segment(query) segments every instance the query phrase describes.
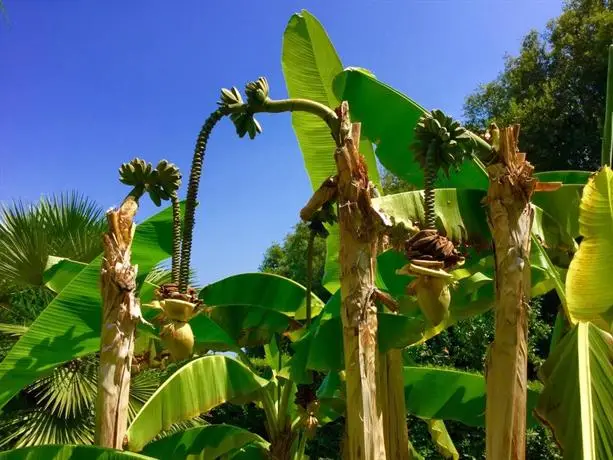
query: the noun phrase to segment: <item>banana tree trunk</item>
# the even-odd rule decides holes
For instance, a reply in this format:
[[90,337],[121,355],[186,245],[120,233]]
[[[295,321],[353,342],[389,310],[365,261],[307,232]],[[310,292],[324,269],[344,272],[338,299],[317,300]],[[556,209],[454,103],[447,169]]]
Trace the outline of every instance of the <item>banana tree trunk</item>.
[[530,273],[530,253],[533,212],[530,202],[536,181],[532,176],[533,167],[525,159],[525,154],[518,153],[517,145],[519,125],[500,130],[499,140],[496,134],[498,162],[488,167],[489,187],[487,196],[488,212],[488,221],[494,240],[496,297],[495,318],[495,338],[489,349],[486,365],[487,393],[486,412],[486,459],[491,460],[525,460],[526,405],[527,387],[527,338],[528,304],[531,286]]
[[138,207],[137,202],[129,196],[118,209],[111,210],[107,214],[109,229],[103,238],[104,250],[101,273],[102,312],[103,318],[102,325],[96,413],[95,443],[104,447],[122,449],[125,433],[127,428],[131,367],[134,344],[135,329],[141,317],[140,307],[135,295],[137,268],[131,264],[131,248],[135,227],[133,220]]
[[410,452],[409,445],[404,388],[402,351],[398,349],[393,349],[381,355],[378,389],[380,394],[384,425],[385,444],[387,457],[391,459],[404,460],[412,460],[413,458]]
[[359,152],[359,124],[351,124],[348,114],[348,105],[345,101],[337,111],[340,121],[335,158],[338,175],[338,211],[340,239],[341,292],[344,353],[346,375],[347,409],[346,419],[347,439],[345,454],[353,460],[381,460],[386,458],[383,422],[377,391],[378,358],[377,335],[377,310],[373,300],[378,234],[378,223],[370,202],[370,186],[364,161]]

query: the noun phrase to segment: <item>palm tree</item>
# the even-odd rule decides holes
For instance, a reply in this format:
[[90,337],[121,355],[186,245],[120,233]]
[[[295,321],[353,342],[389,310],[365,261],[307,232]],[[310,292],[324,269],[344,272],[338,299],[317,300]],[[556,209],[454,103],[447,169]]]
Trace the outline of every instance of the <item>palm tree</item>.
[[[102,251],[101,236],[106,224],[103,209],[91,200],[75,192],[42,198],[32,205],[19,201],[3,206],[0,211],[0,359],[54,297],[54,293],[45,286],[43,278],[49,256],[63,257],[86,263],[90,262]],[[92,355],[67,363],[28,387],[7,406],[0,417],[0,449],[47,443],[91,443],[93,439],[93,413],[96,391],[97,358]],[[144,373],[133,383],[132,413],[154,392],[160,379],[156,375]]]

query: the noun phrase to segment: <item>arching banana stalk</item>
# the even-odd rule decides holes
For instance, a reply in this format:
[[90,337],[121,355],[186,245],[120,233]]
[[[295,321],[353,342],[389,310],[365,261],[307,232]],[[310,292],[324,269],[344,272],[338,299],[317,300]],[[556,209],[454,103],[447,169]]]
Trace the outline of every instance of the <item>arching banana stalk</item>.
[[422,116],[415,129],[416,140],[412,146],[416,159],[424,170],[425,180],[425,215],[426,226],[405,242],[406,256],[411,262],[396,273],[418,276],[408,287],[408,293],[417,296],[418,303],[425,317],[434,325],[438,325],[447,318],[451,297],[450,287],[454,278],[447,272],[455,267],[463,264],[464,258],[455,248],[453,243],[436,229],[435,196],[434,184],[438,171],[442,169],[447,176],[451,168],[458,168],[467,153],[470,153],[471,145],[474,141],[466,129],[438,109]]

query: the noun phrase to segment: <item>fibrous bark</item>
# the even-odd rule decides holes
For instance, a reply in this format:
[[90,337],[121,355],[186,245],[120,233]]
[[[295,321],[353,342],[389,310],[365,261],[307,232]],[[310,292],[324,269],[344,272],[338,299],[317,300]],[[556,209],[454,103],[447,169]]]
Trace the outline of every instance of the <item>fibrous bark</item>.
[[378,235],[377,215],[372,208],[370,200],[370,187],[364,160],[359,153],[359,125],[350,123],[347,103],[343,102],[337,113],[339,120],[338,146],[335,153],[338,176],[338,215],[340,239],[341,292],[344,353],[346,374],[347,409],[346,420],[348,436],[345,454],[353,460],[378,460],[386,458],[382,414],[377,395],[378,350],[377,343],[377,311],[373,297]]
[[531,288],[530,265],[531,230],[534,211],[529,203],[537,181],[532,176],[533,168],[522,153],[518,153],[517,144],[519,129],[518,125],[500,130],[499,144],[497,148],[497,162],[488,167],[489,187],[487,196],[488,210],[488,222],[494,239],[496,300],[495,315],[495,338],[489,349],[486,365],[487,393],[486,416],[486,458],[490,460],[523,460],[525,456],[526,408],[527,382],[527,334],[528,302]]
[[119,208],[107,212],[109,228],[103,237],[104,253],[101,271],[102,323],[96,418],[95,443],[104,447],[121,449],[127,427],[131,366],[134,344],[135,329],[141,318],[140,306],[135,296],[137,268],[131,264],[131,249],[135,228],[133,221],[138,206],[134,198],[128,197]]

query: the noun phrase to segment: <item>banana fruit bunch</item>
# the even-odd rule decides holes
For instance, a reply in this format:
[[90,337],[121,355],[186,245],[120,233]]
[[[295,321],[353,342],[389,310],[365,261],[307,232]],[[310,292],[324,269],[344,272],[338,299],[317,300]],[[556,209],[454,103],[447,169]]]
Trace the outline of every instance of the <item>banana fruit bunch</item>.
[[169,200],[171,196],[177,191],[181,184],[181,175],[177,167],[173,164],[165,160],[160,161],[154,170],[151,163],[139,158],[136,158],[128,163],[122,164],[119,171],[121,182],[134,188],[134,194],[140,196],[146,191],[156,206],[160,206],[162,200]]
[[151,178],[147,190],[152,201],[158,206],[160,206],[162,200],[169,200],[177,191],[181,184],[181,174],[177,166],[165,160],[161,160],[156,167],[151,173]]
[[[442,169],[448,177],[449,169],[453,167],[457,169],[466,155],[472,151],[472,145],[473,141],[468,131],[460,123],[445,115],[441,110],[436,109],[429,113],[424,114],[420,119],[415,128],[415,140],[411,147],[415,153],[415,158],[424,170],[433,167]],[[431,163],[428,162],[428,157],[432,158]]]
[[452,242],[444,236],[440,235],[436,229],[425,229],[420,231],[407,240],[405,244],[406,256],[411,262],[398,270],[397,274],[416,276],[415,280],[408,285],[407,294],[416,295],[418,303],[425,317],[436,327],[448,317],[451,298],[450,288],[453,284],[453,276],[447,271],[464,263],[464,258],[455,248]]
[[[256,135],[262,132],[261,126],[249,110],[249,107],[240,107],[245,105],[241,94],[235,86],[230,89],[222,88],[220,101],[217,103],[222,109],[230,111],[230,118],[235,126],[237,135],[242,139],[247,133],[251,139],[254,139]],[[256,82],[249,83],[246,90],[248,97],[248,102],[250,105],[252,100],[264,90],[262,89],[249,86],[254,85],[262,79],[266,89],[266,99],[268,92],[268,83],[262,78]],[[234,108],[242,108],[235,112],[231,110]]]
[[319,210],[314,213],[311,219],[308,224],[309,229],[314,232],[319,236],[326,239],[329,234],[328,230],[324,227],[326,223],[330,225],[334,224],[338,219],[335,212],[334,207],[332,202],[326,202]]
[[120,178],[120,182],[133,187],[140,194],[144,193],[146,185],[150,178],[152,170],[152,164],[147,162],[144,159],[136,158],[127,163],[122,164],[119,170]]
[[265,103],[269,96],[269,85],[265,77],[259,77],[258,80],[248,83],[245,88],[245,93],[247,97],[247,102],[250,106],[254,106],[261,105]]
[[319,412],[320,404],[314,391],[309,385],[299,384],[296,393],[294,402],[296,405],[301,418],[301,423],[305,430],[305,434],[310,438],[315,434],[319,421],[317,417]]

